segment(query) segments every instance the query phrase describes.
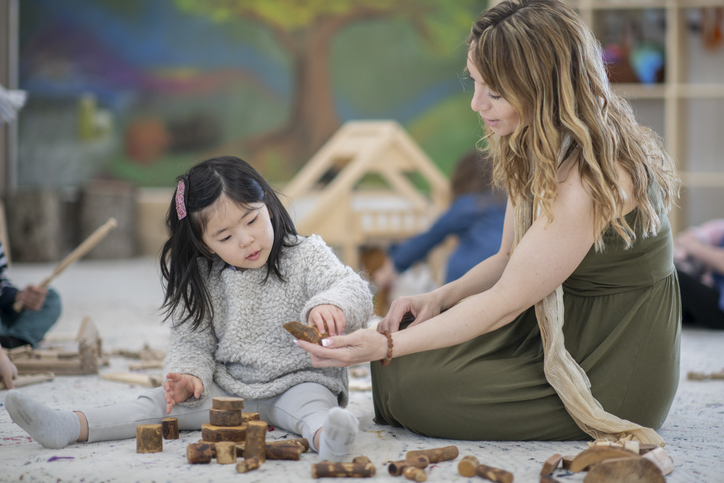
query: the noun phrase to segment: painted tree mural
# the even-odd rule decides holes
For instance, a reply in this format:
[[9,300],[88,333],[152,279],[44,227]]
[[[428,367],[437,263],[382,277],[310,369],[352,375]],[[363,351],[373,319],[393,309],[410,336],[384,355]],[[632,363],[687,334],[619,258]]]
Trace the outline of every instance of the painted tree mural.
[[356,22],[383,17],[398,17],[410,22],[416,32],[433,51],[446,51],[462,41],[460,34],[472,24],[471,12],[480,6],[480,0],[310,0],[174,0],[179,9],[190,14],[202,15],[221,23],[241,18],[255,22],[268,28],[288,55],[293,74],[290,112],[284,125],[274,130],[252,138],[234,141],[234,145],[222,146],[218,152],[229,152],[241,149],[251,153],[252,158],[262,160],[271,153],[288,163],[291,176],[339,127],[340,123],[335,108],[330,72],[330,48],[335,35],[342,29]]

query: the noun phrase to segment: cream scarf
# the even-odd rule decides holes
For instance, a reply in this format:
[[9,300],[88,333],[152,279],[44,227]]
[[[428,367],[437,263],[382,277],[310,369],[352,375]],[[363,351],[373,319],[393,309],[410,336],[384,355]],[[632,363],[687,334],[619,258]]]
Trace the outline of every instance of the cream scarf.
[[[544,348],[544,370],[547,380],[562,400],[566,409],[580,428],[595,439],[604,439],[614,441],[629,439],[634,439],[644,443],[652,443],[664,447],[664,440],[654,430],[620,418],[605,411],[601,405],[592,395],[590,382],[585,372],[576,362],[565,348],[563,332],[564,315],[563,292],[562,286],[558,286],[553,292],[534,306]],[[520,202],[516,204],[515,215],[515,237],[513,246],[515,247],[528,229],[540,210],[539,200],[537,198],[526,203]],[[563,142],[561,158],[566,151],[569,143]]]

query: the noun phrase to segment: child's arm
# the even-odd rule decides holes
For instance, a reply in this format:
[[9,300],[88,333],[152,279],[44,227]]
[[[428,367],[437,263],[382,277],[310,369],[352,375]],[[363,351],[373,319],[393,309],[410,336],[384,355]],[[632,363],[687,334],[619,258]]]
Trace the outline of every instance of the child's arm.
[[17,377],[18,373],[17,368],[9,358],[4,349],[0,346],[0,381],[4,383],[6,389],[14,389],[13,379]]
[[[309,324],[314,324],[324,333],[324,325],[319,326],[320,314],[325,321],[327,316],[333,318],[335,327],[338,333],[343,331],[349,333],[365,326],[372,314],[372,296],[368,284],[356,273],[350,268],[341,263],[331,250],[319,236],[313,235],[306,240],[306,245],[302,253],[305,268],[307,291],[309,298],[302,311],[300,320]],[[330,331],[336,330],[330,326]]]

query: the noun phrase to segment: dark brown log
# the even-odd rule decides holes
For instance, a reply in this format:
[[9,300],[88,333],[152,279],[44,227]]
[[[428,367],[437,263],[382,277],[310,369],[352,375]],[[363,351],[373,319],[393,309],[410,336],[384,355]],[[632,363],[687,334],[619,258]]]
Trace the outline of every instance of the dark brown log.
[[584,479],[584,483],[605,483],[609,482],[626,483],[665,483],[666,481],[661,471],[654,463],[643,457],[637,456],[633,458],[629,457],[615,458],[602,461],[596,464],[589,470]]
[[162,424],[146,424],[136,426],[137,453],[150,453],[161,452],[163,448],[162,429]]
[[406,460],[414,461],[418,456],[426,456],[429,460],[429,464],[437,463],[443,461],[447,461],[455,459],[459,454],[458,448],[455,446],[448,446],[444,447],[425,450],[409,451],[406,455]]
[[247,458],[242,461],[237,463],[236,468],[237,473],[244,473],[260,468],[261,463],[258,459],[254,458]]
[[458,465],[458,471],[461,476],[470,477],[475,476],[477,467],[480,464],[476,457],[469,455],[465,455],[461,460]]
[[563,458],[563,456],[559,454],[555,454],[549,458],[544,464],[540,474],[542,476],[551,475],[555,469],[557,469],[560,463]]
[[305,325],[297,321],[284,323],[283,327],[297,339],[307,341],[316,344],[321,345],[321,340],[330,336],[328,333],[321,334],[316,327]]
[[265,443],[267,431],[267,423],[262,421],[250,421],[247,425],[248,427],[246,437],[244,454],[246,458],[257,458],[261,464],[266,461],[266,447]]
[[281,445],[270,445],[266,444],[265,451],[266,459],[271,460],[300,460],[303,451],[303,447],[297,444]]
[[403,472],[406,467],[410,466],[422,469],[427,467],[430,463],[428,458],[425,456],[420,456],[416,458],[408,460],[402,460],[389,463],[388,470],[391,476],[401,476]]
[[403,471],[403,476],[409,480],[419,482],[423,482],[427,480],[427,475],[425,471],[421,469],[417,468],[413,466],[407,466]]
[[512,483],[514,479],[514,475],[507,471],[481,464],[476,468],[476,475],[488,480],[498,483]]
[[222,410],[242,410],[244,407],[244,399],[236,397],[216,397],[212,399],[212,408]]
[[215,444],[215,456],[218,464],[227,464],[236,463],[237,459],[237,450],[235,442],[219,442]]
[[259,421],[260,419],[259,413],[253,412],[243,412],[241,413],[242,419],[242,423],[247,423],[250,421]]
[[245,440],[247,432],[247,425],[243,424],[239,426],[231,427],[225,427],[208,424],[204,424],[201,426],[202,436],[202,440],[211,442],[228,441],[241,442]]
[[371,463],[371,461],[368,457],[364,456],[356,456],[358,457],[354,457],[352,461],[354,463],[362,464]]
[[279,445],[284,446],[292,444],[296,444],[303,448],[303,453],[309,451],[309,443],[307,439],[303,438],[299,438],[295,439],[287,439],[271,441],[267,441],[266,444],[268,446]]
[[207,444],[190,443],[187,447],[186,453],[188,463],[193,464],[207,464],[211,462],[213,456],[211,446]]
[[312,465],[311,473],[313,478],[334,477],[355,477],[359,478],[366,477],[371,477],[375,475],[375,466],[371,463],[362,464],[356,463],[339,463],[321,462]]
[[240,426],[242,423],[242,412],[238,409],[227,410],[221,409],[209,409],[209,420],[211,425],[218,426],[229,427]]
[[164,418],[162,421],[162,429],[163,439],[171,440],[174,439],[179,439],[178,421],[177,418]]
[[638,455],[630,451],[619,448],[604,446],[594,446],[578,454],[571,463],[570,471],[575,472],[580,472],[585,470],[593,465],[605,460],[615,458],[634,457],[638,457]]

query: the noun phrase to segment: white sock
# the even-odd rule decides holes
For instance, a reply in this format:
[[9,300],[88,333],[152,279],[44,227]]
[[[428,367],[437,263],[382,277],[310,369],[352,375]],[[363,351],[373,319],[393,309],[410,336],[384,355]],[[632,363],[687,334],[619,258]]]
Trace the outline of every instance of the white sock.
[[72,442],[77,441],[80,435],[80,422],[77,415],[71,411],[63,411],[53,410],[44,405],[37,402],[18,391],[11,391],[5,396],[4,404],[12,419],[34,439],[46,448],[58,449],[63,448]]
[[351,411],[336,406],[329,411],[323,425],[320,437],[320,442],[319,455],[320,461],[325,460],[332,462],[341,462],[348,455],[357,435],[359,428],[359,422],[357,418]]

